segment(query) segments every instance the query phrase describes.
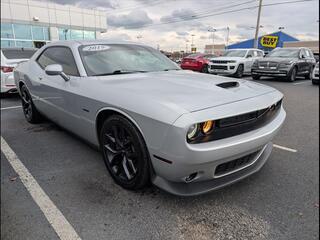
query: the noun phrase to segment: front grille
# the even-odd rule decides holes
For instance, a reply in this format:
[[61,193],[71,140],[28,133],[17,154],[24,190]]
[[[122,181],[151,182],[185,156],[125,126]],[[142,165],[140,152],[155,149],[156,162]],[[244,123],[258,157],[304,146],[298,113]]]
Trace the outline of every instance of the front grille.
[[211,69],[218,69],[227,70],[228,69],[227,66],[211,65]]
[[263,61],[259,63],[259,66],[266,68],[274,68],[278,66],[278,63],[276,62],[267,61]]
[[241,168],[245,166],[250,164],[261,150],[255,152],[242,157],[228,162],[223,163],[217,166],[215,170],[215,176],[223,175]]
[[212,63],[225,64],[229,62],[230,61],[224,60],[213,60],[211,61]]
[[243,114],[221,119],[216,120],[214,129],[211,134],[207,135],[201,135],[194,140],[188,140],[188,142],[194,144],[212,141],[226,138],[238,135],[255,130],[267,124],[274,119],[280,110],[282,104],[282,100],[281,100],[267,108]]
[[319,74],[315,74],[315,77],[319,78]]

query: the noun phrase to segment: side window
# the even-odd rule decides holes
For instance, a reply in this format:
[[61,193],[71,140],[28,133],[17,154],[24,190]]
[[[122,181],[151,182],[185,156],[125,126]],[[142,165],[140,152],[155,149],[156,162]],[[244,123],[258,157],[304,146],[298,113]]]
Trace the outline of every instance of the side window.
[[311,57],[310,54],[309,50],[305,49],[306,56],[309,58]]
[[247,54],[247,58],[249,56],[254,57],[254,51],[253,50],[249,50]]
[[300,52],[300,57],[302,57],[306,58],[307,56],[306,50],[305,49],[301,49]]
[[38,64],[44,69],[47,66],[53,64],[60,64],[62,67],[64,72],[68,75],[75,76],[79,76],[79,73],[72,53],[70,49],[66,47],[50,47],[45,50],[44,51],[37,60]]
[[264,56],[263,52],[259,51],[257,51],[257,56],[259,57],[263,57]]

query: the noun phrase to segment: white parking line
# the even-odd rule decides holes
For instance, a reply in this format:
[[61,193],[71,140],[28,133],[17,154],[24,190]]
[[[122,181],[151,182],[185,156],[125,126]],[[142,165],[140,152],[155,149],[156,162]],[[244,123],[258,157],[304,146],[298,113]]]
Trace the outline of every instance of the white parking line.
[[68,221],[43,190],[21,161],[19,160],[17,156],[4,139],[1,136],[1,150],[11,165],[18,175],[24,185],[32,197],[43,213],[50,224],[61,240],[79,240],[81,239]]
[[2,110],[14,109],[21,108],[21,106],[20,106],[12,106],[10,107],[6,107],[0,109]]
[[295,153],[299,151],[298,150],[286,147],[275,144],[273,144],[273,147],[287,151]]

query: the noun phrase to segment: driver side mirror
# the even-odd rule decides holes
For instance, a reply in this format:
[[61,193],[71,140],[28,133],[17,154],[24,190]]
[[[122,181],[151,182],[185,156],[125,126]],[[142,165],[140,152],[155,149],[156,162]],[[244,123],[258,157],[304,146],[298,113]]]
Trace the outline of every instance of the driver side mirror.
[[302,54],[301,57],[301,59],[305,59],[306,58],[305,55]]
[[252,55],[249,54],[249,56],[248,54],[246,58],[252,58]]
[[70,80],[69,76],[66,75],[63,71],[63,67],[59,64],[52,64],[45,67],[45,69],[46,74],[47,74],[51,76],[53,76],[60,75],[65,81],[69,81]]

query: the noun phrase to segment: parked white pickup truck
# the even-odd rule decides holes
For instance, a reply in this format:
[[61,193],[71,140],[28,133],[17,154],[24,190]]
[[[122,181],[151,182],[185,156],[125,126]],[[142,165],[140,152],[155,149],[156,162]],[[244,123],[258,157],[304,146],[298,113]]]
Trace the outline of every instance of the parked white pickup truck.
[[210,73],[222,75],[232,75],[236,77],[241,78],[245,74],[251,74],[251,69],[253,62],[257,59],[263,58],[264,54],[263,50],[255,49],[229,49],[231,50],[226,50],[222,56],[211,58],[208,67],[208,72]]

